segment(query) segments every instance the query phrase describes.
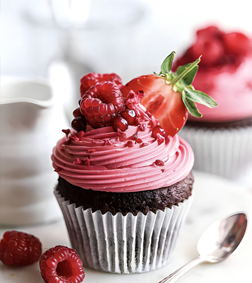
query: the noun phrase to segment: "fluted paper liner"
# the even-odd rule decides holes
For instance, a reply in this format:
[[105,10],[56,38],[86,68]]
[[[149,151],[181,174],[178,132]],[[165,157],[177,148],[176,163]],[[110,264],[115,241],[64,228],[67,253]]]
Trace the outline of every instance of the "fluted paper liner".
[[124,216],[120,213],[113,215],[109,212],[103,214],[99,211],[94,212],[90,209],[83,210],[83,207],[77,207],[64,199],[55,189],[55,195],[62,210],[72,247],[75,249],[81,258],[84,266],[97,270],[114,273],[139,273],[154,270],[167,264],[170,258],[170,254],[174,248],[178,235],[181,224],[186,215],[193,196],[176,206],[175,204],[171,209],[158,210],[157,213],[149,212],[145,215],[141,212],[134,216],[131,212]]
[[235,180],[244,179],[252,177],[252,127],[222,128],[208,128],[186,127],[186,126],[180,131],[179,135],[189,143],[193,150],[195,157],[194,169],[207,172],[231,179]]

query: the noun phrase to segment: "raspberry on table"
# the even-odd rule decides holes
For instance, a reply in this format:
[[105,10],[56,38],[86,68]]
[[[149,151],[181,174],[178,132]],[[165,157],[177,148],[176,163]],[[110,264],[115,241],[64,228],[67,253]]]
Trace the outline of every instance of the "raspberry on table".
[[41,274],[43,278],[46,283],[78,283],[82,282],[85,276],[84,268],[83,268],[81,259],[74,249],[69,248],[65,246],[60,246],[60,245],[49,249],[41,256],[39,264],[40,266]]
[[81,84],[80,88],[81,96],[85,95],[84,94],[89,88],[97,83],[102,83],[106,81],[110,81],[115,83],[117,84],[119,88],[123,85],[122,79],[115,73],[105,74],[101,74],[93,72],[86,75],[81,78]]
[[23,266],[32,264],[39,260],[42,253],[42,246],[40,240],[33,235],[18,231],[6,231],[3,236],[0,243],[0,259],[5,265],[18,266]]

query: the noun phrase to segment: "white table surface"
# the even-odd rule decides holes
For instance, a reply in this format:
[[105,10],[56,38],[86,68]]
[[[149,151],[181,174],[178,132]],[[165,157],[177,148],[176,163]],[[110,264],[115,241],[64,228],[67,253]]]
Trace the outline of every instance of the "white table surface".
[[[236,212],[246,212],[248,219],[248,229],[242,242],[235,252],[229,258],[222,262],[217,264],[202,264],[196,267],[180,278],[177,282],[182,283],[210,283],[227,282],[232,283],[243,282],[251,282],[252,276],[251,260],[252,246],[252,230],[250,222],[252,218],[252,188],[247,188],[239,186],[224,179],[204,173],[195,172],[195,184],[194,188],[195,194],[194,202],[180,233],[179,238],[170,263],[167,266],[155,271],[142,274],[124,275],[112,274],[95,271],[85,268],[86,276],[83,282],[88,283],[112,283],[117,282],[124,283],[128,282],[151,283],[158,283],[159,281],[179,267],[197,256],[197,251],[196,249],[197,241],[203,231],[214,221]],[[17,229],[33,234],[40,238],[44,251],[51,247],[60,244],[70,246],[70,244],[63,219],[58,222],[40,226],[18,227]],[[25,267],[15,268],[5,266],[0,262],[0,282],[11,283],[42,283],[43,281],[40,275],[38,263]],[[1,227],[0,232],[1,237],[7,228]]]

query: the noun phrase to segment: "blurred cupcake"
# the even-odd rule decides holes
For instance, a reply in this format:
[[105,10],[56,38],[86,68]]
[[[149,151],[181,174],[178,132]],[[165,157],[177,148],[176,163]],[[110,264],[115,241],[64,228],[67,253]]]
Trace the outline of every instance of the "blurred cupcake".
[[[170,68],[174,52],[164,60],[161,75],[149,75],[136,78],[124,86],[120,78],[115,74],[102,74],[90,73],[81,79],[81,94],[80,107],[73,112],[72,130],[64,130],[66,135],[57,144],[53,150],[52,159],[55,170],[59,176],[58,183],[55,189],[55,194],[64,216],[72,246],[78,253],[82,259],[85,266],[98,270],[116,273],[131,273],[151,271],[166,265],[174,248],[180,228],[192,200],[192,191],[194,179],[191,171],[194,160],[193,152],[190,146],[176,134],[186,121],[187,110],[182,100],[181,91],[184,86],[178,84],[180,91],[174,91],[172,81],[178,83],[181,78],[186,77],[188,83],[192,73],[188,74],[188,70],[193,70],[193,75],[198,61],[192,64],[185,72],[173,73]],[[148,99],[151,90],[158,87],[165,92],[166,99],[160,101],[160,96],[156,97],[160,103],[152,105],[151,110],[155,112],[156,107],[168,107],[164,113],[169,115],[160,117],[160,122],[140,103],[145,91],[145,104]],[[174,108],[170,107],[169,98],[173,99]],[[168,72],[171,79],[165,77]],[[181,112],[175,111],[179,107]]]
[[200,67],[194,79],[193,86],[209,94],[219,105],[211,110],[203,105],[198,105],[199,111],[204,115],[200,120],[190,115],[185,126],[180,132],[180,136],[184,138],[191,145],[195,155],[194,169],[205,171],[215,174],[247,184],[252,178],[252,72],[252,48],[251,39],[242,33],[238,32],[232,32],[228,33],[221,30],[215,26],[210,26],[197,31],[195,40],[192,44],[175,63],[174,68],[184,64],[188,63],[202,55]]

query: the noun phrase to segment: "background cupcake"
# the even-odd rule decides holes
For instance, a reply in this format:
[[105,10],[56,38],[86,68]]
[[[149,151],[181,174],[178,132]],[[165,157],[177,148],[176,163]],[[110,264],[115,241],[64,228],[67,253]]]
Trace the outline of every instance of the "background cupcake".
[[[176,134],[185,122],[182,116],[174,117],[173,122],[177,121],[181,125],[174,128],[169,119],[159,121],[140,103],[144,90],[148,98],[148,89],[153,90],[149,80],[148,88],[141,84],[139,89],[138,82],[149,76],[145,76],[134,79],[124,87],[120,78],[116,74],[103,75],[91,73],[81,79],[81,96],[80,107],[73,112],[75,117],[72,123],[73,130],[64,130],[66,136],[59,141],[53,150],[52,159],[55,170],[59,175],[59,180],[55,190],[55,194],[63,213],[73,248],[77,250],[83,261],[84,265],[94,269],[110,272],[121,273],[130,273],[150,271],[158,268],[168,263],[182,223],[192,199],[193,176],[191,172],[194,159],[193,153],[190,146]],[[190,76],[187,71],[179,74],[171,73],[170,68],[174,53],[166,58],[163,64],[160,76],[150,77],[152,82],[161,82],[166,89],[165,96],[169,97],[176,96],[174,106],[186,110],[181,97],[181,91],[175,92],[173,86],[164,74],[168,74],[177,82],[183,77]],[[190,65],[189,71],[195,68],[197,62]],[[157,106],[165,107],[166,100]],[[167,112],[172,114],[174,109],[168,108]],[[155,110],[154,104],[150,110]],[[173,114],[168,117],[172,118]]]
[[218,106],[210,110],[203,105],[199,105],[199,109],[203,116],[201,119],[196,119],[190,115],[186,126],[181,130],[180,135],[187,140],[192,147],[195,155],[195,169],[209,172],[247,184],[252,178],[252,86],[252,77],[251,73],[252,65],[252,48],[251,39],[245,35],[239,32],[224,32],[214,25],[198,30],[196,34],[195,40],[192,44],[177,61],[174,67],[187,63],[202,54],[202,60],[200,66],[193,83],[194,87],[202,90],[207,93],[217,101]]

